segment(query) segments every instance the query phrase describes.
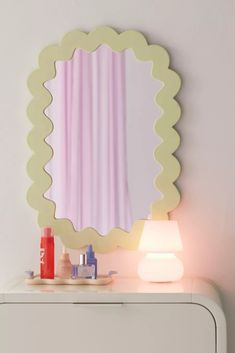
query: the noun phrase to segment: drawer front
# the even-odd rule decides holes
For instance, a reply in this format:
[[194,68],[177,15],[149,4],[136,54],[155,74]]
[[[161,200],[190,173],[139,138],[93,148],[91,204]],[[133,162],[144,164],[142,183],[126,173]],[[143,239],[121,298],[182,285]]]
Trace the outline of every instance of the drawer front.
[[91,353],[212,353],[216,353],[216,329],[214,319],[207,309],[195,304],[111,304],[87,304],[0,304],[0,353],[7,353]]

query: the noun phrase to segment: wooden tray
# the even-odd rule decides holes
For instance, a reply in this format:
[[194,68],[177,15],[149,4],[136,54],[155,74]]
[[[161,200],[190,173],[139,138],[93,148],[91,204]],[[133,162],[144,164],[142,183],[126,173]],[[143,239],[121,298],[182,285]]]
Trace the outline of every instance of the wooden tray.
[[113,278],[111,276],[105,275],[101,275],[96,278],[98,279],[85,279],[81,278],[75,279],[63,279],[56,277],[53,279],[41,279],[38,274],[31,279],[26,278],[24,282],[28,285],[106,285],[112,282]]

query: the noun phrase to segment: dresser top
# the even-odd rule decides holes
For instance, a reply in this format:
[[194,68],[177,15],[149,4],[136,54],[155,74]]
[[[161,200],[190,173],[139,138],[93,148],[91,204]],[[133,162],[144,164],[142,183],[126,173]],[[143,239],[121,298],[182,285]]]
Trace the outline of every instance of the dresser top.
[[171,283],[152,283],[144,282],[137,278],[121,278],[115,277],[112,283],[103,286],[81,285],[26,285],[23,278],[18,279],[7,285],[4,289],[0,290],[0,308],[6,306],[8,311],[8,306],[20,305],[35,306],[43,304],[48,305],[56,304],[70,306],[85,305],[91,308],[94,303],[93,311],[98,306],[100,310],[107,306],[111,307],[119,307],[123,310],[130,305],[152,305],[152,306],[164,304],[169,305],[190,305],[192,309],[199,305],[211,314],[216,324],[217,346],[219,352],[225,352],[224,347],[226,347],[226,322],[217,291],[208,281],[196,278],[185,278],[179,282]]
[[214,302],[220,306],[220,299],[214,287],[206,281],[196,278],[185,278],[179,282],[169,283],[153,283],[145,282],[137,278],[121,278],[115,277],[112,283],[103,286],[85,285],[26,285],[22,278],[12,282],[0,291],[0,303],[61,303],[100,302],[141,303],[170,303],[172,302],[191,303],[201,298],[208,301],[209,300]]

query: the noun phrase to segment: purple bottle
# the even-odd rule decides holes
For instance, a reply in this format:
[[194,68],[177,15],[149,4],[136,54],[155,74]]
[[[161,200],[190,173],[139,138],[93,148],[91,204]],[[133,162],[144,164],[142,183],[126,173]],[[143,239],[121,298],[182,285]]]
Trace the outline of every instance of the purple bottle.
[[87,257],[87,264],[90,265],[95,265],[95,280],[97,277],[97,259],[95,258],[95,254],[93,250],[91,243],[89,246],[88,244],[88,248],[86,253]]

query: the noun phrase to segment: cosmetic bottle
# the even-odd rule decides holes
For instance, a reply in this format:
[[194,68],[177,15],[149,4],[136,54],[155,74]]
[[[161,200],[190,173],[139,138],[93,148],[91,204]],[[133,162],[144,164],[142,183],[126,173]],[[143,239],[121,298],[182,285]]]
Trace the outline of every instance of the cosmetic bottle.
[[85,254],[80,254],[79,260],[80,258],[78,269],[78,278],[90,278],[95,279],[95,266],[93,265],[88,265],[87,263],[87,259]]
[[47,228],[44,228],[40,243],[40,278],[45,279],[54,279],[54,238],[52,230],[53,229],[49,227],[45,227]]
[[88,248],[86,253],[87,257],[87,264],[90,265],[94,265],[95,267],[95,278],[97,278],[97,259],[95,258],[95,254],[93,250],[91,243],[89,246],[88,244]]
[[73,264],[71,268],[71,278],[73,279],[77,279],[78,277],[78,266],[80,265],[74,264]]
[[60,278],[69,279],[71,276],[71,271],[72,265],[70,260],[69,253],[68,254],[65,247],[63,247],[63,252],[59,258],[57,273],[58,277]]

